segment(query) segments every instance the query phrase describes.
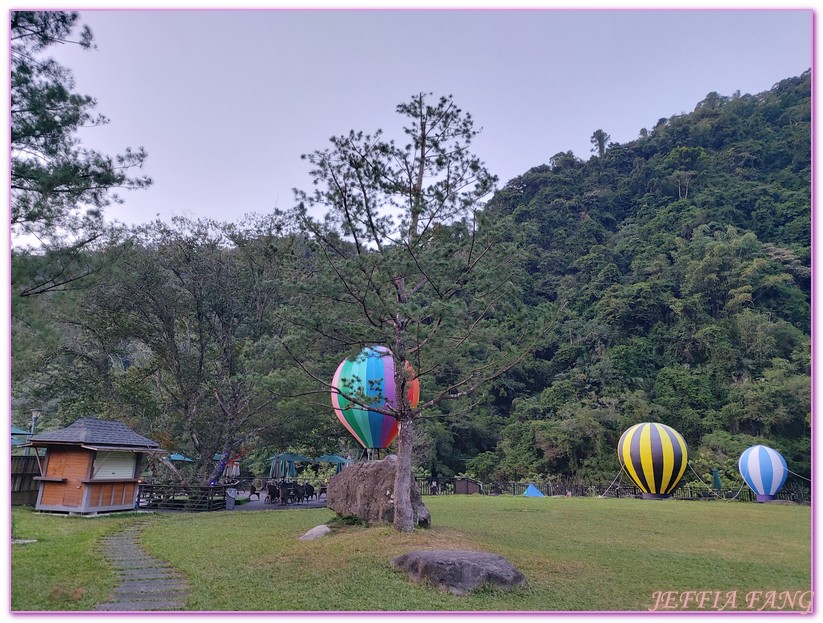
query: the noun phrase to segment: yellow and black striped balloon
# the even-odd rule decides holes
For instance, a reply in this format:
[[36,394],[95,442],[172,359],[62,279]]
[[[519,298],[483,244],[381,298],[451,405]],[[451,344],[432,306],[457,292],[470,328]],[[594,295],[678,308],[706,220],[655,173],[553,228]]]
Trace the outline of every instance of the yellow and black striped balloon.
[[657,423],[641,423],[631,427],[624,432],[618,444],[618,455],[621,464],[631,478],[643,492],[643,497],[667,497],[673,490],[685,472],[688,460],[688,450],[684,439],[677,431],[668,426]]

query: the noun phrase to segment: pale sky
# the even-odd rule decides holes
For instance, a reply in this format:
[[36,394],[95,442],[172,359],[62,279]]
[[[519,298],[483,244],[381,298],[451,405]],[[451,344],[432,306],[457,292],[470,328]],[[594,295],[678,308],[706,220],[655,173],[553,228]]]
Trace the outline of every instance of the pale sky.
[[134,224],[179,214],[230,221],[252,213],[293,207],[292,187],[309,188],[308,165],[299,155],[328,146],[329,137],[355,129],[371,132],[379,128],[398,140],[401,118],[393,108],[419,91],[448,94],[485,129],[473,147],[502,184],[568,149],[584,160],[591,156],[590,136],[597,128],[606,131],[614,142],[630,142],[661,118],[691,111],[709,92],[755,94],[769,89],[781,79],[797,76],[812,66],[812,12],[808,10],[561,10],[553,9],[511,10],[112,10],[94,9],[79,12],[93,32],[98,49],[88,52],[71,45],[52,50],[52,55],[75,72],[77,91],[97,97],[98,108],[112,123],[83,133],[82,142],[111,155],[142,144],[149,154],[144,171],[155,180],[151,189],[125,193],[126,204],[107,209],[110,218]]

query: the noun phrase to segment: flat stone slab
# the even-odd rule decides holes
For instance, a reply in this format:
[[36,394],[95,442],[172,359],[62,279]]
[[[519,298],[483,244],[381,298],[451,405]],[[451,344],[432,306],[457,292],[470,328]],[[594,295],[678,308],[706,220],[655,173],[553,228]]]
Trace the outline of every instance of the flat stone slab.
[[111,602],[118,601],[145,601],[149,602],[164,601],[185,601],[186,595],[181,591],[167,590],[161,591],[137,592],[116,592],[112,595],[116,598]]
[[188,589],[187,585],[181,581],[165,581],[161,583],[149,580],[147,581],[132,581],[126,582],[114,590],[114,595],[125,595],[172,592],[183,594]]
[[107,551],[110,556],[125,560],[138,559],[150,559],[153,558],[141,551],[122,550],[112,547],[107,547]]
[[298,538],[298,540],[306,541],[313,540],[317,539],[331,532],[331,529],[326,525],[320,525],[311,529],[307,532]]
[[179,576],[168,568],[158,569],[147,569],[129,569],[118,571],[118,577],[122,580],[159,580],[164,581],[172,579],[177,579]]
[[507,560],[502,556],[490,553],[458,550],[418,550],[394,558],[389,562],[395,569],[406,571],[411,579],[416,582],[427,581],[440,590],[459,595],[463,595],[484,586],[505,590],[526,586],[526,577]]
[[132,547],[125,547],[119,544],[104,543],[107,552],[114,556],[125,558],[132,558],[149,557],[143,551],[138,548]]
[[176,600],[174,601],[124,601],[112,602],[98,605],[96,611],[142,611],[165,610],[182,609],[185,605],[182,600]]
[[139,561],[123,563],[122,560],[119,564],[113,565],[117,571],[139,570],[150,569],[158,569],[156,561],[147,560],[145,561]]
[[[123,566],[147,563],[157,564],[157,560],[146,555],[130,555],[121,557],[116,554],[118,553],[109,551],[108,553],[113,564],[117,566]],[[117,555],[117,558],[112,557]]]

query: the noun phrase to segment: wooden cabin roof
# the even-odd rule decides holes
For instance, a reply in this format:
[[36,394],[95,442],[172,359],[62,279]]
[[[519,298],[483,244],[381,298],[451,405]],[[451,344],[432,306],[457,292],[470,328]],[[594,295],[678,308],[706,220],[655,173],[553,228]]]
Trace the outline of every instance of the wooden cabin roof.
[[156,449],[160,446],[155,442],[138,434],[120,422],[88,418],[81,418],[63,429],[36,434],[30,437],[29,441],[32,445],[61,444],[87,444],[109,446],[113,449],[118,448],[135,448]]

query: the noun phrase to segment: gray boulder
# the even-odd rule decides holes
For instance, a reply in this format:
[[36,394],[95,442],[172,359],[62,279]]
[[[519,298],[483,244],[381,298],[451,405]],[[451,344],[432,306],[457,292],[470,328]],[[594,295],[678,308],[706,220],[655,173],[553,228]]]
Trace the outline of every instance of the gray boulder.
[[298,538],[298,540],[305,541],[310,540],[314,540],[323,536],[331,532],[331,529],[326,525],[320,525],[313,528]]
[[416,582],[427,581],[439,589],[458,595],[463,595],[483,586],[490,586],[497,589],[508,590],[518,587],[524,587],[527,583],[524,575],[507,560],[500,555],[482,552],[451,550],[418,550],[393,558],[390,562],[395,569],[406,571],[411,579]]
[[[337,474],[328,482],[326,506],[343,517],[356,517],[371,524],[392,523],[394,518],[394,484],[397,462],[397,455],[390,455],[384,459],[377,461],[366,461],[350,465]],[[412,475],[410,477],[411,497],[413,510],[414,522],[418,527],[430,527],[431,520],[430,513],[422,501],[419,490]]]

